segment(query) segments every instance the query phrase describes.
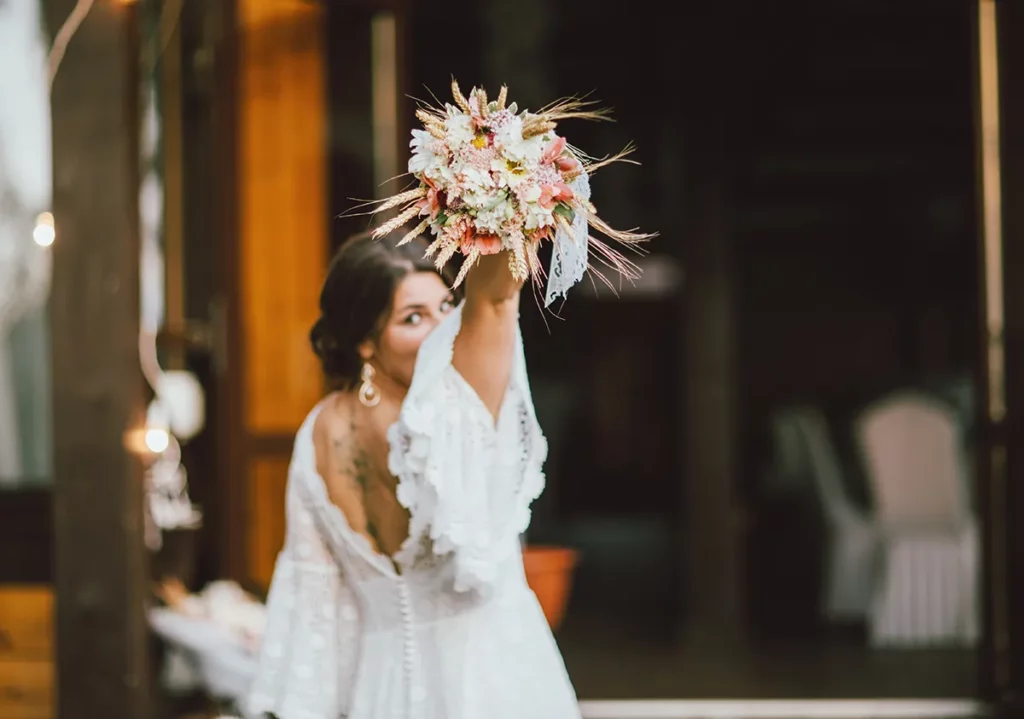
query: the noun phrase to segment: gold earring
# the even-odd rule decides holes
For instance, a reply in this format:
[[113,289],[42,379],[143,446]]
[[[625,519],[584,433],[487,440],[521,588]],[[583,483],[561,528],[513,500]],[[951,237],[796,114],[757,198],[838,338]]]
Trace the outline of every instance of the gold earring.
[[364,362],[360,373],[361,383],[358,392],[358,399],[363,406],[370,408],[377,406],[380,401],[380,393],[377,387],[372,383],[375,376],[375,370],[368,362]]

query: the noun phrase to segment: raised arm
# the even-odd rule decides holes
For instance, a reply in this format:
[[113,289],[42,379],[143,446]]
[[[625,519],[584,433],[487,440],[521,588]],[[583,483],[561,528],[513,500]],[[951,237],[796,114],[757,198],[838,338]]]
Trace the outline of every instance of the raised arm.
[[510,378],[514,359],[521,283],[514,280],[509,269],[508,253],[504,251],[495,254],[481,257],[477,265],[470,270],[465,281],[465,297],[460,331],[454,344],[452,365],[476,392],[493,417],[497,418]]

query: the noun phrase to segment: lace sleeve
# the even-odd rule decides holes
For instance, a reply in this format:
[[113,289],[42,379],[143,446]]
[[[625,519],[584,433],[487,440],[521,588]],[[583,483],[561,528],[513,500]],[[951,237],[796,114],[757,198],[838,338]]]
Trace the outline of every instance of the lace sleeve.
[[302,488],[301,472],[293,466],[288,485],[286,504],[287,533],[285,546],[277,560],[268,598],[267,623],[261,648],[259,668],[249,696],[249,713],[255,717],[270,713],[279,719],[331,719],[346,717],[358,659],[359,635],[359,617],[356,599],[319,531],[315,513]]
[[474,390],[451,365],[452,349],[461,325],[461,306],[427,337],[420,349],[411,386],[396,423],[389,429],[389,470],[399,479],[398,500],[411,512],[410,537],[398,559],[406,563],[414,559],[403,552],[418,551],[426,538],[435,555],[453,555],[455,591],[485,590],[493,583],[501,562],[520,548],[519,537],[530,522],[530,505],[544,487],[542,468],[547,446],[535,417],[527,378],[521,336],[517,336],[516,354],[510,382],[497,424]]

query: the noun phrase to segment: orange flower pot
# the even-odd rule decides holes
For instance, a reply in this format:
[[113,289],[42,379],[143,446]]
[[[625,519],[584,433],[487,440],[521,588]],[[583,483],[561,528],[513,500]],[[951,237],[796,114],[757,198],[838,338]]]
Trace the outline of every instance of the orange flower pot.
[[536,595],[551,629],[556,632],[563,620],[571,591],[574,570],[578,560],[578,552],[569,548],[544,546],[528,546],[523,551],[523,560],[527,582]]

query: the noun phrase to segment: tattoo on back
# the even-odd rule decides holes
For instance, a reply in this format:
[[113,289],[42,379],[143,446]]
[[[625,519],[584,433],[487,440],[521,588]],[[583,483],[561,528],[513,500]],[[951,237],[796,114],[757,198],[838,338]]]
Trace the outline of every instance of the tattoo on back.
[[[375,523],[370,515],[370,508],[367,501],[367,496],[372,480],[372,472],[370,463],[366,452],[353,444],[351,452],[346,452],[344,444],[338,439],[334,439],[332,443],[335,451],[336,460],[339,471],[348,477],[354,482],[360,493],[366,518],[366,532],[376,543],[381,549],[381,539]],[[355,427],[353,422],[351,436],[355,437]]]

